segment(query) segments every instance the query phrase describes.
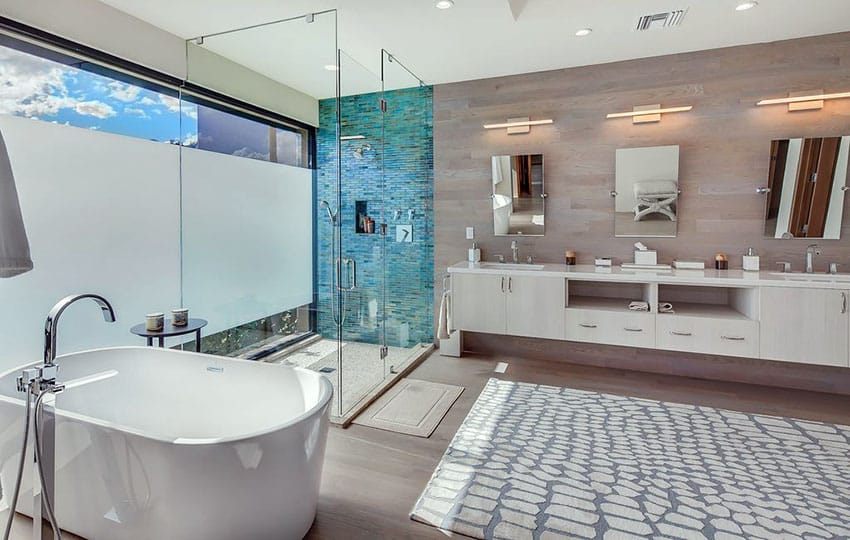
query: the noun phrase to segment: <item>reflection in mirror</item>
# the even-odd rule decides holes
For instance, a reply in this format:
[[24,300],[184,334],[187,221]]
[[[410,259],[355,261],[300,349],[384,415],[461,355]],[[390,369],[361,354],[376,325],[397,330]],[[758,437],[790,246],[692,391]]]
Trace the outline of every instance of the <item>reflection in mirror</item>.
[[804,138],[772,140],[770,150],[770,159],[765,217],[765,236],[775,238],[809,238],[840,239],[844,202],[844,188],[847,182],[848,168],[848,150],[850,146],[850,136],[838,137]]
[[678,207],[679,190],[678,185],[679,145],[621,149],[616,150],[615,197],[615,237],[675,237],[677,233]]
[[541,236],[545,234],[544,218],[545,198],[544,185],[543,154],[531,155],[504,155],[492,157],[492,193],[494,224],[494,235],[499,236],[517,235],[530,236]]

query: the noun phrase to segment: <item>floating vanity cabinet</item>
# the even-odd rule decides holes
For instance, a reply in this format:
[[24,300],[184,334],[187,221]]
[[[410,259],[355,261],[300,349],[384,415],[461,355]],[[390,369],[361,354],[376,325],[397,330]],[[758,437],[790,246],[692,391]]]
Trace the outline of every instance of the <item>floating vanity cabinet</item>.
[[452,296],[453,326],[457,329],[476,332],[493,333],[506,333],[506,287],[507,277],[493,274],[453,274],[452,279]]
[[[850,368],[850,277],[714,270],[646,272],[553,264],[532,266],[486,263],[475,265],[460,263],[449,268],[453,294],[453,326],[455,330],[694,353],[783,361]],[[649,304],[650,311],[633,311],[628,308],[634,300]],[[659,312],[658,305],[672,304],[673,313]]]
[[456,329],[478,332],[505,334],[519,336],[556,339],[564,339],[564,322],[565,282],[564,278],[521,275],[459,274],[452,276],[453,304],[453,324]]
[[761,358],[765,359],[849,367],[848,332],[850,328],[850,317],[847,312],[850,299],[850,290],[802,288],[765,287],[761,293]]

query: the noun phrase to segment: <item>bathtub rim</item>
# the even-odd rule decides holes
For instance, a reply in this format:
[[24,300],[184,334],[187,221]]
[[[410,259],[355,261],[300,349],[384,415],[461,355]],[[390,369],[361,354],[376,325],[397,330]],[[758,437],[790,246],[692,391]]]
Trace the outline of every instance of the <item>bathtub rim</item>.
[[[169,438],[120,424],[61,409],[55,411],[56,416],[94,425],[150,440],[177,446],[196,446],[235,443],[253,439],[288,428],[316,415],[316,413],[329,406],[333,396],[333,386],[325,376],[305,368],[266,363],[248,360],[173,349],[154,349],[158,351],[164,351],[175,354],[183,354],[210,358],[217,362],[245,363],[269,367],[261,369],[287,369],[307,374],[311,377],[317,377],[319,381],[320,391],[317,403],[302,413],[286,421],[258,431],[237,436],[206,438],[193,438],[183,437]],[[105,347],[72,352],[57,356],[57,362],[67,358],[88,353],[121,350],[141,350],[150,351],[152,347],[140,346],[118,346],[114,347]],[[0,372],[0,379],[12,375],[32,366],[40,365],[42,361],[28,363]],[[0,401],[25,408],[25,402],[21,399],[0,394]]]

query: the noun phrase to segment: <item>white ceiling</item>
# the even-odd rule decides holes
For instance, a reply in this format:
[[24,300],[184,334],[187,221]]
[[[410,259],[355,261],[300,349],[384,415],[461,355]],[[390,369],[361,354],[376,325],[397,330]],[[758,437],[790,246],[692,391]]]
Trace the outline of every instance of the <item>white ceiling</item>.
[[[100,0],[179,36],[186,38],[337,7],[340,47],[375,74],[380,72],[380,48],[388,49],[429,84],[444,83],[539,71],[751,43],[764,42],[850,30],[850,0],[760,0],[756,8],[738,13],[734,8],[740,0],[456,0],[454,9],[436,10],[432,0],[132,0]],[[323,70],[331,40],[327,24],[319,25],[309,33],[304,31],[311,26],[300,21],[230,38],[208,40],[205,46],[244,65],[316,97],[333,95],[332,78]],[[633,30],[640,15],[688,8],[681,27],[656,31],[638,32]],[[592,27],[592,34],[581,39],[573,34],[581,27]],[[290,40],[301,40],[302,47],[289,46]]]

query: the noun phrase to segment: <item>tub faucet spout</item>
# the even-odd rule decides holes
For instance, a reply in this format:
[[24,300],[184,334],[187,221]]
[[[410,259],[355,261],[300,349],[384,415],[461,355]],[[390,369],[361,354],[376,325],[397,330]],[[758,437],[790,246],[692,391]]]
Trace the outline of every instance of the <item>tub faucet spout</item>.
[[116,319],[114,310],[110,303],[102,296],[95,294],[88,293],[84,294],[72,295],[64,298],[55,304],[48,314],[45,324],[44,363],[44,368],[54,368],[56,355],[57,341],[58,322],[61,315],[67,307],[79,300],[89,298],[98,304],[102,311],[105,322],[115,322]]

